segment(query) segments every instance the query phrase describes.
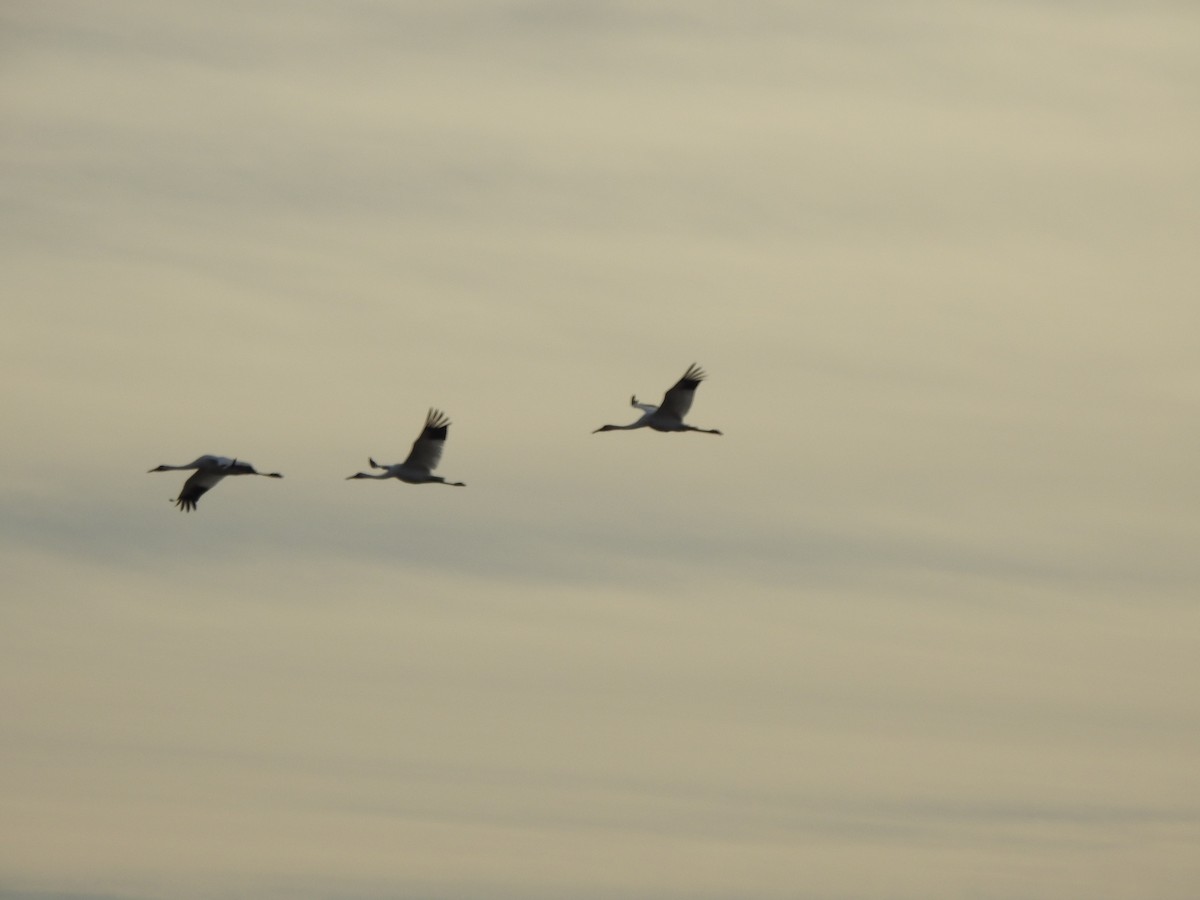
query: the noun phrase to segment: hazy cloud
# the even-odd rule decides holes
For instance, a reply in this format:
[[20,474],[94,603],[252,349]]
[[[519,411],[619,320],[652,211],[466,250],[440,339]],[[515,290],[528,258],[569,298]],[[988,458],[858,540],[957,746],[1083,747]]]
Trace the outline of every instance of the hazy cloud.
[[[1189,4],[961,3],[445,3],[221,3],[179,8],[129,1],[10,7],[4,14],[4,399],[9,464],[0,475],[3,584],[0,896],[45,898],[718,896],[1191,898],[1199,801],[1194,788],[1197,563],[1195,302],[1197,15]],[[466,490],[344,481],[368,458],[402,459],[431,405],[454,420],[441,469]],[[690,418],[725,435],[591,434],[600,423],[630,421],[629,395],[655,401],[693,360],[709,369]],[[286,479],[228,479],[186,517],[170,507],[184,476],[145,471],[207,452],[238,455]]]

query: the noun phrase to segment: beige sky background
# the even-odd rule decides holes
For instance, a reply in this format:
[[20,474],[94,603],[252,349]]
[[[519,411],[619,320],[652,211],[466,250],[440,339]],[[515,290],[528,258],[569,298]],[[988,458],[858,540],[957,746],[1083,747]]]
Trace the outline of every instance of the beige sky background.
[[[823,900],[1193,899],[1200,890],[1200,637],[1198,540],[1200,13],[1194,3],[928,2],[156,3],[6,3],[0,45],[4,328],[0,334],[6,465],[0,471],[0,797],[0,899],[151,900],[230,898],[819,898]],[[440,471],[465,490],[343,480],[367,459],[401,460],[432,405],[454,419]],[[656,401],[694,360],[710,371],[689,419],[725,436],[590,432],[634,419],[628,396]],[[287,478],[227,480],[186,517],[169,506],[185,476],[145,471],[204,453],[236,455]]]

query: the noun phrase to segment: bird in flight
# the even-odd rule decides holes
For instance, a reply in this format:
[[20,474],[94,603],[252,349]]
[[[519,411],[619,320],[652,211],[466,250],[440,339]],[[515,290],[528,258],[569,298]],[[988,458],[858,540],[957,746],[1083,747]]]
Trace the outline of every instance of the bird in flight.
[[631,405],[643,411],[641,418],[630,425],[603,425],[592,433],[618,430],[631,430],[646,427],[663,432],[674,432],[693,431],[721,435],[721,430],[699,428],[682,422],[692,405],[696,388],[707,375],[698,365],[692,364],[677,383],[666,392],[661,405],[657,406],[638,402],[636,395],[631,398]]
[[187,465],[161,465],[148,472],[188,470],[196,470],[185,482],[179,496],[172,501],[182,511],[189,512],[195,509],[200,498],[227,476],[238,475],[259,475],[272,478],[283,478],[280,473],[259,473],[250,463],[229,457],[210,455],[203,455]]
[[442,456],[450,422],[445,413],[435,409],[430,409],[421,433],[414,442],[411,451],[404,462],[390,465],[380,465],[373,458],[369,458],[369,463],[372,468],[383,471],[379,474],[361,472],[348,476],[347,480],[358,479],[372,479],[381,480],[392,478],[411,484],[439,483],[454,486],[466,486],[461,482],[452,482],[432,473]]

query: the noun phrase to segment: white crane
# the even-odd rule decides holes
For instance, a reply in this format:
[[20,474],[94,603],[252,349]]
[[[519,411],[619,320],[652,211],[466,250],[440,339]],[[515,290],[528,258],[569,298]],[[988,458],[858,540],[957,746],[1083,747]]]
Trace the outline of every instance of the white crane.
[[631,430],[646,427],[663,432],[674,432],[693,431],[721,435],[721,430],[699,428],[682,422],[692,405],[696,388],[706,375],[698,365],[692,364],[678,382],[666,392],[660,406],[639,403],[635,395],[631,399],[631,405],[641,410],[643,414],[640,419],[630,425],[603,425],[592,433],[618,430]]
[[186,512],[194,510],[199,499],[221,481],[224,477],[234,475],[260,475],[271,478],[283,478],[280,473],[260,473],[249,463],[234,458],[212,455],[203,455],[187,465],[161,465],[148,472],[155,472],[185,470],[197,470],[186,481],[178,497],[173,501],[178,508]]
[[390,465],[380,465],[372,458],[368,458],[371,468],[382,470],[381,475],[361,472],[348,476],[347,480],[358,479],[372,479],[381,480],[392,478],[411,484],[437,483],[453,486],[466,486],[460,482],[451,482],[440,476],[432,474],[442,456],[450,422],[444,412],[430,408],[422,432],[414,442],[410,453],[404,462]]

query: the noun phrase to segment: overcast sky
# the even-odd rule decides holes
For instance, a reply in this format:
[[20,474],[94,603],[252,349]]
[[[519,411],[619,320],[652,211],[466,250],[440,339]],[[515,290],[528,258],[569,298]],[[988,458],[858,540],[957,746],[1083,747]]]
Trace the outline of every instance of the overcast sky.
[[[1194,898],[1200,883],[1200,540],[1199,423],[1200,13],[1193,3],[956,2],[343,2],[9,2],[0,15],[3,321],[0,340],[6,464],[0,470],[0,898],[117,900],[711,897],[922,900]],[[466,489],[343,480],[374,459],[401,461],[432,405],[454,420],[439,471]],[[629,395],[654,403],[693,361],[709,371],[688,420],[725,435],[591,431],[635,419]],[[205,453],[239,456],[285,479],[229,478],[186,516],[170,506],[186,475],[146,471]]]

